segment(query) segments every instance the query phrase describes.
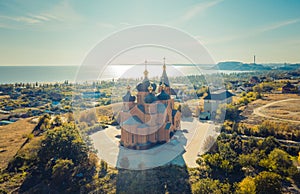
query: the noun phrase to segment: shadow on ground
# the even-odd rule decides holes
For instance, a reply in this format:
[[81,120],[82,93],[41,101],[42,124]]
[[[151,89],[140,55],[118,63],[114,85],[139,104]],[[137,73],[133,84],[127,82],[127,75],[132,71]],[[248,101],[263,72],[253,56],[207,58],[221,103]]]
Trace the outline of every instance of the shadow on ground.
[[116,189],[117,193],[128,193],[132,194],[137,193],[181,193],[179,194],[187,193],[191,193],[191,187],[189,181],[189,175],[186,167],[183,167],[175,165],[166,165],[168,166],[159,167],[152,169],[137,171],[120,169],[118,172]]
[[[144,169],[142,170],[131,170],[123,169],[119,168],[116,179],[116,193],[129,193],[127,194],[144,193],[146,194],[151,193],[179,193],[177,194],[191,193],[191,186],[189,182],[189,174],[182,155],[184,152],[184,147],[187,141],[181,130],[177,132],[177,137],[174,142],[177,142],[174,150],[168,149],[164,150],[158,150],[164,152],[159,157],[167,157],[168,152],[174,151],[178,151],[176,156],[175,154],[173,159],[165,164],[154,168],[146,169],[145,163],[141,162],[138,166],[138,169]],[[126,153],[122,153],[120,150],[119,155],[119,159],[120,166],[127,168],[132,164],[128,161],[123,161],[124,157],[127,158]],[[147,159],[157,160],[162,158],[155,157],[151,157]],[[143,158],[142,152],[141,155],[136,156]],[[173,142],[170,140],[169,144]],[[156,161],[152,161],[155,163]]]

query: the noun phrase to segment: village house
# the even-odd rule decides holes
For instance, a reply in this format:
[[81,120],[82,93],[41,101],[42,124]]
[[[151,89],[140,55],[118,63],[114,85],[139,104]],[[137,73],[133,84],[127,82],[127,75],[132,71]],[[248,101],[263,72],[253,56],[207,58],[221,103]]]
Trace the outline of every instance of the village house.
[[[204,98],[204,113],[210,113],[210,116],[213,117],[216,115],[216,112],[220,105],[223,104],[228,104],[232,102],[232,96],[234,96],[234,94],[233,94],[227,90],[216,90],[218,91],[209,92],[207,96],[205,97]],[[201,113],[200,116],[201,118]],[[209,119],[208,117],[207,119]]]
[[282,93],[298,93],[298,87],[294,85],[289,82],[287,82],[287,84],[282,87]]

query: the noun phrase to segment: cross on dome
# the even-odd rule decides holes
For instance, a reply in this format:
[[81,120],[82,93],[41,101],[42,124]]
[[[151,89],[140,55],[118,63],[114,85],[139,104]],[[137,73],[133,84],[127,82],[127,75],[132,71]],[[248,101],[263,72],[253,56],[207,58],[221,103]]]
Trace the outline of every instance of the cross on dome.
[[147,60],[145,60],[145,66],[144,77],[147,78],[148,78],[147,64]]
[[164,61],[163,68],[164,72],[166,70],[166,66],[165,62],[166,58],[164,56],[163,61]]

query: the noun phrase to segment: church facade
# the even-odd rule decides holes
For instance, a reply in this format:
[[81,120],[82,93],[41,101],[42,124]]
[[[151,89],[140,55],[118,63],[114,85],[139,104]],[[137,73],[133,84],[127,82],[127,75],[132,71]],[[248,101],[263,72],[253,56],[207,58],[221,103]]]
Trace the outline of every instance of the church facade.
[[132,96],[129,85],[127,89],[127,94],[123,98],[123,105],[120,115],[121,137],[120,144],[125,147],[133,149],[147,149],[152,147],[155,145],[168,142],[175,132],[180,129],[180,124],[181,112],[174,108],[174,99],[171,98],[171,89],[168,77],[166,71],[166,66],[164,62],[162,75],[158,86],[149,80],[147,68],[145,68],[144,75],[144,80],[136,86],[137,92],[137,96]]

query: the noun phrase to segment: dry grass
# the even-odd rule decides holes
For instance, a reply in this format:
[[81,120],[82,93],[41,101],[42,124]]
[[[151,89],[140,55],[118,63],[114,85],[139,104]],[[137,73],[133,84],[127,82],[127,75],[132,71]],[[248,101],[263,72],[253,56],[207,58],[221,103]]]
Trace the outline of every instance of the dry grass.
[[123,105],[122,103],[112,103],[114,104],[99,106],[100,107],[96,107],[96,111],[98,116],[107,116],[111,117],[112,116],[120,111]]
[[272,106],[267,107],[267,109],[272,109],[274,108],[290,112],[298,112],[299,114],[300,110],[300,98],[297,100],[293,100],[285,102],[281,102],[277,103]]
[[269,95],[264,95],[263,99],[260,99],[253,102],[249,103],[241,115],[246,119],[242,120],[242,122],[246,124],[253,125],[261,124],[266,119],[253,114],[254,109],[265,105],[274,102],[287,99],[297,99],[296,101],[292,100],[293,101],[280,102],[272,105],[261,110],[262,113],[267,114],[272,117],[283,119],[286,119],[299,121],[300,119],[300,96],[299,96],[295,94],[267,94]]
[[300,99],[296,100],[294,100],[283,102],[279,102],[271,106],[269,106],[263,109],[262,112],[267,115],[271,116],[275,118],[292,120],[296,121],[300,121]]
[[4,126],[0,126],[0,169],[2,169],[6,168],[9,161],[10,161],[20,148],[22,144],[26,141],[27,137],[27,135],[31,133],[31,132],[35,126],[35,124],[29,123],[30,119],[23,119],[14,123]]
[[267,99],[265,100],[273,101],[277,101],[287,99],[293,98],[298,99],[300,99],[300,96],[296,94],[267,94],[263,96]]

